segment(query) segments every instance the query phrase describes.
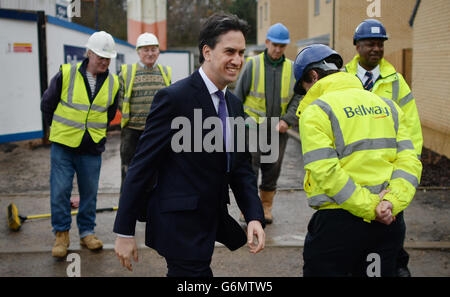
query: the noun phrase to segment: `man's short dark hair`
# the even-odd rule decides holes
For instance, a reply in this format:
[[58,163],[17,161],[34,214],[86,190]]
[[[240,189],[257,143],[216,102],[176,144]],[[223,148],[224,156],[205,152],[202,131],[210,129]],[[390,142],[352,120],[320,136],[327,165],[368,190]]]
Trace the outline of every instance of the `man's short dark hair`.
[[214,49],[218,40],[219,36],[226,33],[230,31],[241,31],[245,38],[249,28],[247,23],[245,20],[239,19],[236,15],[228,14],[214,14],[208,18],[202,26],[200,32],[198,45],[199,47],[199,61],[201,65],[205,60],[203,56],[202,50],[205,45],[207,45],[212,49]]

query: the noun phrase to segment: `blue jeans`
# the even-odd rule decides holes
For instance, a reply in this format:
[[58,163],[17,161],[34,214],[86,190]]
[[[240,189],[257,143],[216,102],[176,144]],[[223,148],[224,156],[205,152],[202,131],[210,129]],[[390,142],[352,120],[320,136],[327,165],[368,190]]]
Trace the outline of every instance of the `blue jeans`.
[[51,197],[50,201],[51,205],[51,217],[53,232],[60,231],[58,232],[70,230],[72,220],[70,198],[72,190],[74,174],[77,173],[77,180],[80,198],[80,202],[77,217],[77,224],[81,238],[94,233],[96,214],[97,193],[101,166],[101,155],[78,154],[54,142],[51,147],[51,164],[50,181]]

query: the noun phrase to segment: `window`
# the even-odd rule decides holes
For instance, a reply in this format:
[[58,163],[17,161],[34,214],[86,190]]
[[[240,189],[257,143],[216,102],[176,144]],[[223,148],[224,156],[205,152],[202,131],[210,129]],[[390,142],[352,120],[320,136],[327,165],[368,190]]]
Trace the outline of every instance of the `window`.
[[320,14],[320,0],[315,0],[314,9],[314,15],[317,16]]

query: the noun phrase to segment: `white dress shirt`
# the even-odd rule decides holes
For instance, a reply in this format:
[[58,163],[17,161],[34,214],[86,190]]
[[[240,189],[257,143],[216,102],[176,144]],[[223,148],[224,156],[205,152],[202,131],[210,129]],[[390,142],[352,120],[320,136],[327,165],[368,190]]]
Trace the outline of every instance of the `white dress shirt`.
[[[365,84],[368,78],[365,73],[369,70],[364,69],[358,62],[357,67],[357,77],[359,78],[363,85]],[[370,71],[373,75],[373,79],[374,85],[380,75],[380,67],[378,64],[375,68]]]
[[[212,81],[208,78],[206,74],[200,66],[199,72],[209,92],[215,108],[215,109],[218,114],[219,101],[220,101],[219,97],[214,93],[219,90]],[[229,116],[228,110],[226,105],[225,104],[227,117],[226,138],[227,141],[226,146],[226,151],[230,152],[230,142],[231,128],[229,122],[228,116]],[[227,86],[225,86],[225,88],[221,90],[225,96],[227,88]]]

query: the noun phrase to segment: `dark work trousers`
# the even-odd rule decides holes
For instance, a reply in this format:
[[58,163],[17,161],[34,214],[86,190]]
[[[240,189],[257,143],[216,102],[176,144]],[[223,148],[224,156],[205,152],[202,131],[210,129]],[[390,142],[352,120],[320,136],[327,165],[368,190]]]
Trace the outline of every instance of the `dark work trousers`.
[[210,267],[211,259],[207,261],[192,261],[182,260],[168,259],[166,258],[167,265],[168,269],[167,277],[213,277],[212,271]]
[[122,192],[122,188],[128,168],[135,153],[138,141],[140,137],[144,130],[129,129],[131,128],[124,127],[121,131],[120,158],[121,156],[121,183],[120,192]]
[[404,238],[405,226],[402,217],[404,213],[399,213],[396,220],[388,226],[374,221],[368,223],[344,210],[340,209],[328,209],[315,212],[308,225],[308,232],[305,239],[303,256],[304,260],[303,273],[305,277],[316,276],[344,276],[363,277],[367,276],[368,265],[372,264],[374,260],[368,256],[375,253],[379,256],[379,268],[381,276],[396,276],[396,260]]
[[[259,187],[260,190],[265,191],[271,192],[276,190],[277,186],[277,182],[280,175],[283,159],[285,152],[288,139],[289,138],[287,133],[278,133],[279,139],[279,143],[278,147],[272,149],[268,152],[262,153],[258,144],[257,148],[258,148],[256,152],[251,152],[252,160],[252,167],[256,175],[257,181],[259,174],[259,170],[261,170],[261,183]],[[269,163],[261,162],[261,155],[267,155],[275,153],[273,149],[278,150],[278,157],[275,162]],[[249,130],[247,127],[246,132],[246,140],[248,145],[249,137]],[[271,144],[271,140],[269,136],[268,139],[264,139],[261,141],[267,141],[269,146]],[[262,140],[258,138],[258,142]]]
[[[404,244],[405,236],[403,236],[402,243],[402,247],[399,252],[397,259],[397,269],[402,268],[407,268],[409,260],[409,255],[406,251],[403,246]],[[406,227],[406,223],[405,225],[404,221],[403,214],[401,217],[397,216],[396,220],[402,220],[403,222],[402,222]]]

